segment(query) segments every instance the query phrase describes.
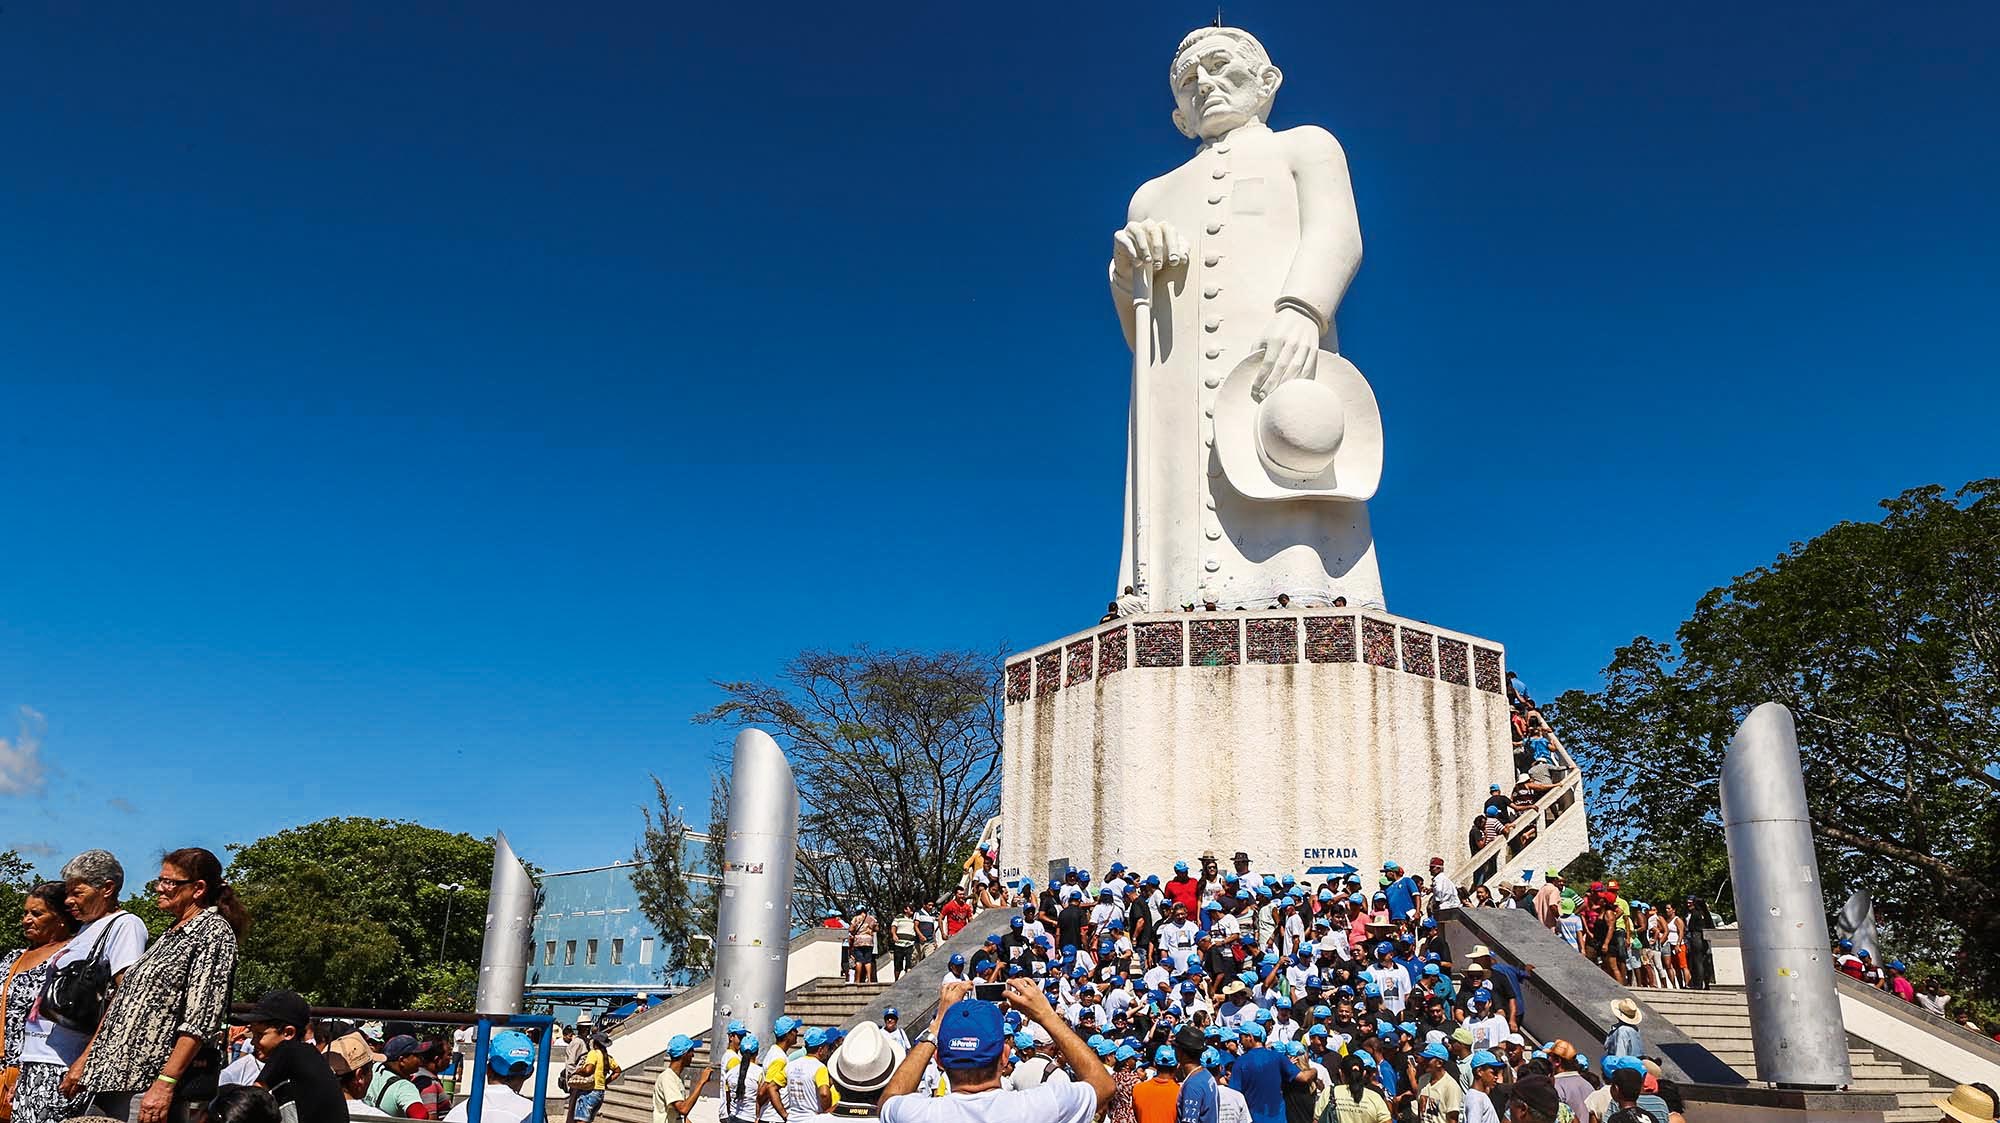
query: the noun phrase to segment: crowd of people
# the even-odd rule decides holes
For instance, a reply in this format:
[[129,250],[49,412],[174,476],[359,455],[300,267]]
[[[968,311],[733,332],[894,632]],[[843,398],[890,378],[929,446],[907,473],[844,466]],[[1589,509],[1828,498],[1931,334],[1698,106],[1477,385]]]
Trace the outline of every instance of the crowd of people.
[[[882,1116],[915,1123],[941,1091],[1024,1090],[1066,1084],[1085,1090],[1039,1093],[1035,1118],[1092,1118],[1100,1109],[1112,1122],[1381,1123],[1390,1119],[1442,1123],[1508,1119],[1612,1123],[1671,1123],[1676,1094],[1636,1036],[1637,1010],[1606,1012],[1622,1030],[1595,1059],[1562,1041],[1530,1048],[1519,1025],[1524,974],[1476,945],[1454,955],[1438,923],[1442,912],[1476,905],[1446,875],[1443,857],[1432,858],[1426,878],[1388,862],[1372,888],[1357,874],[1319,880],[1255,873],[1249,854],[1237,852],[1227,873],[1210,854],[1161,878],[1113,864],[1100,884],[1088,870],[1073,869],[1055,886],[1014,886],[1008,927],[970,954],[951,954],[933,1048],[909,1053],[925,1062],[883,1085]],[[837,1087],[839,1034],[808,1035],[787,1018],[775,1043],[732,1033],[721,1073],[725,1120],[772,1123],[831,1109]],[[1190,1087],[1212,1107],[1189,1117],[1181,1100]],[[967,997],[980,984],[1005,994],[1003,1004]],[[807,1079],[786,1059],[795,1051],[806,1060]]]
[[[1481,907],[1443,876],[1443,858],[1433,859],[1429,881],[1388,862],[1371,893],[1353,875],[1319,881],[1258,874],[1241,851],[1227,874],[1205,855],[1198,874],[1184,861],[1166,878],[1113,865],[1100,885],[1088,870],[1070,869],[1058,885],[1021,884],[1007,929],[968,955],[951,953],[937,1014],[913,1042],[894,1014],[847,1035],[780,1018],[773,1042],[731,1024],[721,1069],[722,1118],[731,1123],[791,1123],[877,1116],[892,1123],[1002,1123],[1015,1120],[1140,1123],[1680,1123],[1682,1095],[1645,1039],[1643,1007],[1622,998],[1601,1013],[1609,1029],[1602,1042],[1529,1041],[1520,1024],[1525,973],[1480,946],[1452,949],[1439,922],[1451,909]],[[1692,918],[1624,899],[1613,881],[1573,894],[1556,872],[1532,896],[1509,893],[1491,907],[1538,908],[1583,951],[1608,944],[1614,957],[1603,968],[1636,971],[1636,984],[1707,985],[1684,953],[1710,920],[1697,900]],[[1991,1123],[1991,1092],[1969,1085],[1938,1105],[1957,1123]],[[655,1123],[680,1123],[659,1107],[691,1086],[679,1075],[655,1097]],[[1660,933],[1629,966],[1634,931]]]

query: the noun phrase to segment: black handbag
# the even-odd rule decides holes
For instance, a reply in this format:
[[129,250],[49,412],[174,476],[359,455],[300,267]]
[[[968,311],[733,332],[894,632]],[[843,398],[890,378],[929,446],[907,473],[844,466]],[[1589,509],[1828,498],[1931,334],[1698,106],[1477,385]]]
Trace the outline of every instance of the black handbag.
[[40,1016],[61,1027],[88,1035],[96,1031],[108,1001],[113,984],[113,972],[103,954],[103,945],[116,919],[109,919],[85,957],[59,966],[50,973],[39,1000]]

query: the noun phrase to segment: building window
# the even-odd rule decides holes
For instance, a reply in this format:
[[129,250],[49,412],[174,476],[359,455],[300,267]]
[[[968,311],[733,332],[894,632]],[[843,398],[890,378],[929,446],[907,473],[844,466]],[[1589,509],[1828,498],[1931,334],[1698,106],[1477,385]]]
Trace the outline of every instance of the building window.
[[643,937],[640,942],[639,961],[641,965],[649,965],[653,962],[654,952],[654,937]]
[[619,965],[623,963],[625,941],[621,938],[612,938],[611,943],[611,965]]
[[564,959],[564,966],[574,965],[576,960],[576,941],[570,940],[565,942]]
[[586,965],[595,966],[598,961],[598,947],[599,941],[595,939],[590,939],[586,941]]
[[553,965],[555,961],[556,951],[556,941],[551,940],[545,942],[544,956],[543,965]]

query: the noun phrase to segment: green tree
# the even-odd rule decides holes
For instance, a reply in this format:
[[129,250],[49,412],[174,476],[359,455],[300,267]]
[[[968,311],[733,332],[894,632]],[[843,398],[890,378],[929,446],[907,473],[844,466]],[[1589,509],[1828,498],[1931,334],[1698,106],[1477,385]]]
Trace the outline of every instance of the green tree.
[[727,698],[695,720],[735,727],[754,725],[768,729],[787,751],[801,797],[799,877],[814,895],[828,901],[865,902],[880,910],[935,898],[959,880],[962,862],[997,809],[1001,737],[1000,667],[997,658],[972,652],[880,652],[863,647],[851,652],[806,651],[789,660],[774,681],[717,682]]
[[1930,485],[1885,501],[1879,523],[1843,522],[1701,598],[1671,644],[1640,636],[1614,653],[1599,691],[1564,693],[1550,715],[1598,788],[1593,815],[1614,868],[1633,871],[1640,895],[1666,900],[1714,892],[1727,870],[1718,812],[1717,777],[1730,738],[1749,709],[1766,700],[1783,702],[1795,715],[1829,912],[1856,888],[1873,893],[1888,952],[1944,963],[1989,992],[2000,986],[2000,911],[1995,874],[2000,871],[2000,479],[1971,482],[1952,494]]
[[0,850],[0,955],[25,946],[25,938],[17,922],[25,907],[27,892],[41,880],[35,873],[31,864],[14,849]]
[[[435,1001],[460,993],[456,981],[476,972],[483,936],[485,906],[493,859],[493,841],[387,819],[333,818],[297,827],[233,848],[229,876],[253,917],[238,971],[238,994],[253,995],[272,987],[289,987],[316,1004],[401,1008],[426,997]],[[467,989],[457,1006],[465,1009],[472,997]]]
[[[670,978],[684,971],[703,971],[709,966],[710,939],[696,939],[715,930],[715,889],[692,878],[688,856],[692,833],[657,775],[652,776],[656,806],[642,808],[642,835],[634,847],[631,877],[642,913],[652,922],[659,934],[662,950],[656,964],[661,978]],[[711,868],[720,869],[719,861]]]

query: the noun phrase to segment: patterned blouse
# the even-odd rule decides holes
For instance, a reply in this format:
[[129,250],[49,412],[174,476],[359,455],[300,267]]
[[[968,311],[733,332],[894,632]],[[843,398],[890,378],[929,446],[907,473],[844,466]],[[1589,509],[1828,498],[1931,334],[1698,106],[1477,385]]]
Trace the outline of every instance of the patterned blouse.
[[[26,1036],[25,1021],[48,976],[54,956],[50,954],[41,962],[14,975],[4,995],[4,1054],[0,1056],[0,1067],[11,1067],[19,1063],[22,1044]],[[0,979],[4,979],[25,950],[16,949],[0,959]]]
[[1136,1068],[1129,1071],[1116,1071],[1112,1073],[1114,1084],[1114,1095],[1109,1108],[1109,1120],[1113,1123],[1136,1123],[1137,1118],[1132,1090],[1144,1080],[1144,1073]]
[[216,908],[207,906],[187,922],[168,929],[124,975],[112,997],[89,1051],[82,1082],[94,1093],[137,1092],[146,1090],[155,1081],[180,1035],[204,1039],[217,1034],[225,1016],[237,952],[236,934]]

